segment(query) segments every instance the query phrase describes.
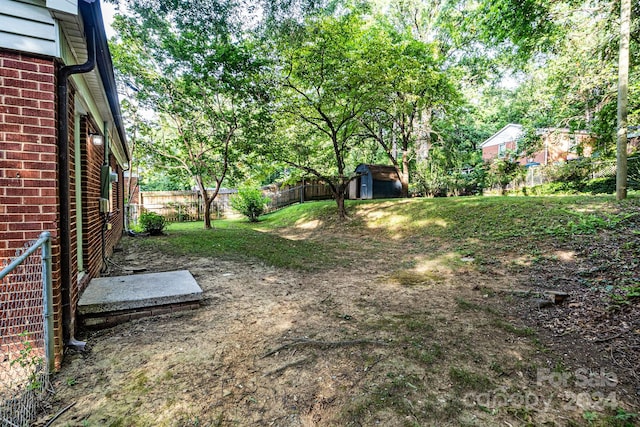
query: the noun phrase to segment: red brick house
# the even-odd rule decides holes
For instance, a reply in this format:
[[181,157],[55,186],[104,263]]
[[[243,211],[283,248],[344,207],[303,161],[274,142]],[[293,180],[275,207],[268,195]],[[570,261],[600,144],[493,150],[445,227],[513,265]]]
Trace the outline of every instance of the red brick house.
[[482,156],[484,161],[489,162],[497,158],[503,158],[508,151],[517,151],[517,141],[524,133],[522,126],[517,124],[508,124],[495,134],[481,144]]
[[518,161],[524,165],[546,165],[576,159],[580,157],[588,157],[592,154],[591,143],[594,139],[585,131],[572,131],[567,128],[549,128],[537,129],[536,133],[541,139],[540,150],[526,156],[518,152],[518,141],[524,134],[523,126],[516,124],[509,124],[481,144],[483,160],[489,162],[497,158],[503,158],[509,151],[516,152],[519,156]]
[[16,250],[46,230],[53,235],[53,276],[56,361],[60,361],[65,343],[74,338],[77,301],[90,280],[99,275],[105,260],[119,240],[123,230],[123,170],[128,169],[129,157],[99,0],[0,0],[0,140],[0,260],[13,257]]

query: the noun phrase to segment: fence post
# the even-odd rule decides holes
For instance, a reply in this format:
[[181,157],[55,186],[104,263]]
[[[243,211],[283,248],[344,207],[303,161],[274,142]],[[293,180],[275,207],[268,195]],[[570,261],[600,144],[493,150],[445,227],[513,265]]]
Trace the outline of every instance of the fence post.
[[44,325],[45,356],[47,360],[47,374],[52,373],[55,369],[53,310],[52,270],[52,261],[51,236],[49,232],[45,231],[39,237],[45,241],[42,247],[42,269],[44,313],[45,320]]

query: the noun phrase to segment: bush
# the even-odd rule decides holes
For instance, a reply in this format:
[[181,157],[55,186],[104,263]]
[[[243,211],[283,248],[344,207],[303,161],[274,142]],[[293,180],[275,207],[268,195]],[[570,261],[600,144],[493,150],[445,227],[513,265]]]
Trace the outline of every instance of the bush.
[[264,213],[266,205],[270,200],[270,199],[263,195],[261,190],[259,188],[247,187],[239,188],[238,194],[231,198],[231,206],[236,210],[248,218],[250,222],[257,222],[260,215]]
[[560,194],[578,194],[581,192],[574,183],[555,182],[551,182],[531,187],[526,189],[526,195],[538,196]]
[[610,177],[606,177],[598,178],[587,181],[584,185],[583,191],[593,194],[612,194],[616,192],[616,179],[615,175]]
[[610,177],[606,177],[589,180],[585,182],[551,182],[526,189],[526,194],[531,195],[544,195],[567,194],[578,194],[582,193],[601,194],[611,194],[615,193],[616,187],[615,176]]
[[161,215],[157,214],[153,212],[143,212],[140,216],[139,223],[143,230],[151,235],[162,235],[164,229],[166,225],[166,219]]
[[545,172],[548,178],[552,181],[556,181],[578,183],[583,183],[590,178],[592,169],[592,162],[590,158],[583,158],[585,159],[574,160],[551,166],[548,167]]
[[503,195],[506,194],[506,189],[508,185],[514,181],[523,179],[526,174],[526,169],[510,156],[503,159],[495,159],[491,166],[489,176],[489,182],[500,187]]

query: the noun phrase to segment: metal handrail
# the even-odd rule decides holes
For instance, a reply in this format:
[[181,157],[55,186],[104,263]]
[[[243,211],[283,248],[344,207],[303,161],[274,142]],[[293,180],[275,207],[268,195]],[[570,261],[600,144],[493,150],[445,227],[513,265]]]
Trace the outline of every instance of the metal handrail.
[[38,239],[28,248],[0,271],[0,281],[20,265],[30,256],[42,246],[42,268],[43,296],[44,320],[45,318],[44,329],[45,353],[49,373],[53,372],[55,368],[53,314],[52,269],[51,233],[47,231],[41,233]]

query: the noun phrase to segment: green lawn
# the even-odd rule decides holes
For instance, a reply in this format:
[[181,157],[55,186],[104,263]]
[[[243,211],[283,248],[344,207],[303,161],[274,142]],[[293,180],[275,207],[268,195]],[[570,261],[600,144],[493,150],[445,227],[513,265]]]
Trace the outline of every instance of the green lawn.
[[[206,295],[200,310],[135,321],[88,337],[95,351],[72,362],[56,382],[60,409],[76,401],[80,403],[61,418],[61,425],[183,426],[188,425],[430,425],[455,426],[503,425],[632,426],[637,420],[636,377],[628,376],[638,361],[636,326],[638,307],[640,199],[635,195],[621,204],[609,196],[485,197],[364,201],[348,201],[349,220],[339,222],[334,202],[308,202],[264,216],[258,224],[240,220],[215,220],[213,229],[204,231],[202,222],[170,224],[164,236],[124,239],[112,265],[142,266],[152,271],[189,267]],[[539,380],[539,375],[552,372],[568,377],[582,368],[615,373],[620,382],[615,388],[586,388],[569,378],[566,384]],[[568,303],[541,309],[545,289],[569,292]],[[619,398],[606,406],[596,397],[615,392]],[[590,398],[585,407],[574,406],[580,395]],[[533,403],[521,399],[529,395],[539,399]]]
[[[345,243],[345,235],[359,236],[367,250],[384,250],[384,241],[419,250],[444,245],[462,255],[487,256],[504,251],[535,252],[539,243],[562,241],[576,234],[590,234],[602,229],[614,227],[631,214],[630,209],[640,203],[637,195],[619,204],[612,196],[549,196],[545,197],[471,197],[347,202],[349,219],[343,223],[338,220],[333,202],[311,202],[290,207],[262,217],[260,223],[251,223],[241,219],[215,221],[213,230],[204,230],[202,222],[173,223],[166,229],[167,236],[145,242],[171,254],[257,259],[273,266],[310,271],[347,265],[354,250],[352,242]],[[306,233],[307,239],[287,239],[287,230]]]

